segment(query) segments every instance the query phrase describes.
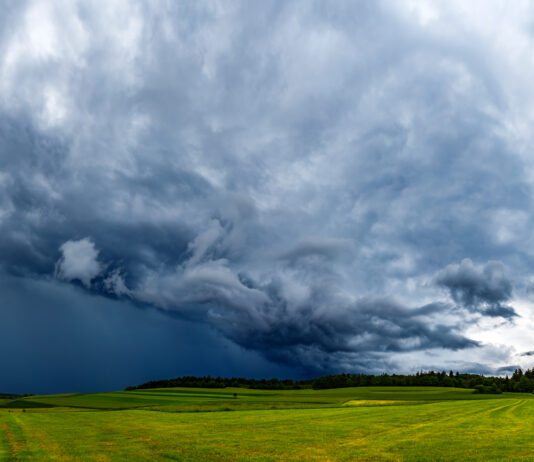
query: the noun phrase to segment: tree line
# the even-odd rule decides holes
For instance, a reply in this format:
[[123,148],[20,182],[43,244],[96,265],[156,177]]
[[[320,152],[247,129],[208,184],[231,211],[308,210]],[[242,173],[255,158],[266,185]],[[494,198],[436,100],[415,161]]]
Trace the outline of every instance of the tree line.
[[235,387],[255,389],[285,390],[310,388],[317,389],[326,389],[365,386],[425,386],[452,387],[474,389],[474,393],[497,394],[504,392],[511,392],[532,393],[534,389],[534,368],[523,371],[518,367],[511,376],[500,377],[454,372],[421,371],[411,375],[387,374],[376,375],[343,373],[341,374],[329,375],[307,380],[277,379],[253,379],[238,377],[227,378],[206,376],[202,377],[186,376],[172,379],[151,381],[140,385],[127,387],[126,390],[178,387],[203,388],[218,388]]
[[32,394],[27,394],[29,393],[23,394],[14,394],[0,393],[0,399],[14,399],[26,397],[31,396],[35,396]]
[[285,379],[281,380],[276,378],[268,379],[251,379],[239,377],[231,377],[233,378],[204,376],[205,377],[185,376],[172,379],[151,381],[140,385],[127,387],[126,390],[157,388],[182,387],[199,388],[218,388],[235,387],[257,389],[289,390],[294,389],[311,388],[314,380],[299,380]]
[[450,387],[474,389],[476,393],[497,394],[504,392],[511,392],[532,393],[534,389],[534,369],[529,369],[524,372],[519,368],[514,371],[511,377],[507,375],[503,377],[487,376],[476,374],[461,373],[452,371],[448,373],[444,371],[438,372],[431,371],[425,372],[421,371],[413,375],[384,374],[380,375],[352,374],[340,374],[321,377],[314,380],[312,385],[314,389],[322,389],[365,386],[427,386]]

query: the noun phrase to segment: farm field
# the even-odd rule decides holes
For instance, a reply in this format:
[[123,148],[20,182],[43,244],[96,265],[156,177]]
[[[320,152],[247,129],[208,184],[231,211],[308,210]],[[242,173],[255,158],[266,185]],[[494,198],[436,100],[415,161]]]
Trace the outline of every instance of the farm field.
[[158,389],[89,394],[50,395],[0,401],[0,460],[13,461],[23,460],[64,461],[166,460],[195,461],[199,460],[238,461],[304,460],[335,461],[371,460],[375,461],[534,460],[534,394],[477,395],[466,389],[422,387],[364,387],[327,390],[270,391],[245,389]]

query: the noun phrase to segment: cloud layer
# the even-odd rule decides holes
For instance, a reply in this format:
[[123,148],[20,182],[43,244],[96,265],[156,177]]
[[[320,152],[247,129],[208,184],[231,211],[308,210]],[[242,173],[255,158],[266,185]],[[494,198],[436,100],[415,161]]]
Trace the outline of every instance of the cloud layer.
[[[212,327],[228,339],[271,360],[305,370],[406,370],[425,366],[442,367],[451,357],[481,367],[505,367],[515,353],[506,346],[489,342],[481,335],[501,325],[528,327],[529,311],[516,309],[516,297],[523,296],[533,269],[531,132],[534,66],[529,65],[534,40],[529,20],[534,17],[531,5],[520,2],[503,10],[504,3],[422,2],[255,2],[73,2],[37,1],[7,3],[0,27],[0,263],[5,272],[25,278],[55,278],[81,284],[87,291],[136,302]],[[530,345],[517,344],[517,351],[530,350]]]
[[512,317],[517,315],[511,307],[503,306],[502,303],[508,301],[512,295],[512,284],[505,274],[505,268],[501,262],[491,261],[480,267],[475,266],[471,260],[465,259],[459,264],[449,265],[439,273],[436,279],[437,284],[449,290],[452,299],[463,306],[483,313],[488,316]]

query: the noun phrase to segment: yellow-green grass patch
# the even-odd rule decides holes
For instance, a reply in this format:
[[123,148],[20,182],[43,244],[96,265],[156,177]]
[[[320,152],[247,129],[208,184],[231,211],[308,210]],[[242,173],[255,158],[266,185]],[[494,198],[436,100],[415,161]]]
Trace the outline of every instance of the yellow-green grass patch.
[[[325,390],[266,391],[237,389],[205,390],[178,389],[140,390],[128,392],[25,397],[17,408],[4,408],[0,415],[0,460],[81,461],[105,460],[256,461],[372,461],[465,461],[534,460],[534,401],[532,395],[507,394],[492,396],[473,395],[470,390],[380,387]],[[46,407],[22,407],[25,401],[29,406],[39,403]],[[68,407],[66,403],[74,403],[81,407]],[[345,404],[356,401],[357,406]]]

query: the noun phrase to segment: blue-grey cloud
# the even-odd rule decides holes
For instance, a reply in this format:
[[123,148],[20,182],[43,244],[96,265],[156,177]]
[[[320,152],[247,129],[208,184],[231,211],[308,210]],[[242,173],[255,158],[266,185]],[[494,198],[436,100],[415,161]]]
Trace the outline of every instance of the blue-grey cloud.
[[486,315],[508,318],[516,316],[514,308],[502,305],[512,297],[512,285],[506,274],[504,266],[501,262],[491,261],[483,266],[476,266],[470,259],[465,259],[459,264],[451,264],[438,274],[435,281],[438,285],[447,289],[454,301],[470,309],[476,310]]
[[[508,35],[498,42],[477,21],[477,16],[453,6],[416,2],[401,6],[393,2],[233,2],[219,3],[119,2],[35,2],[8,2],[0,33],[0,264],[7,273],[25,278],[55,277],[92,293],[126,300],[213,327],[233,342],[277,361],[318,369],[376,370],[376,364],[402,369],[401,355],[461,351],[471,354],[473,365],[486,345],[470,335],[481,319],[518,321],[512,291],[532,273],[532,193],[529,155],[529,82],[519,50],[516,58]],[[511,21],[526,44],[533,40],[514,15],[501,20]],[[514,75],[503,72],[506,67],[522,70]],[[498,17],[487,7],[488,22]],[[520,16],[533,15],[530,6]]]

